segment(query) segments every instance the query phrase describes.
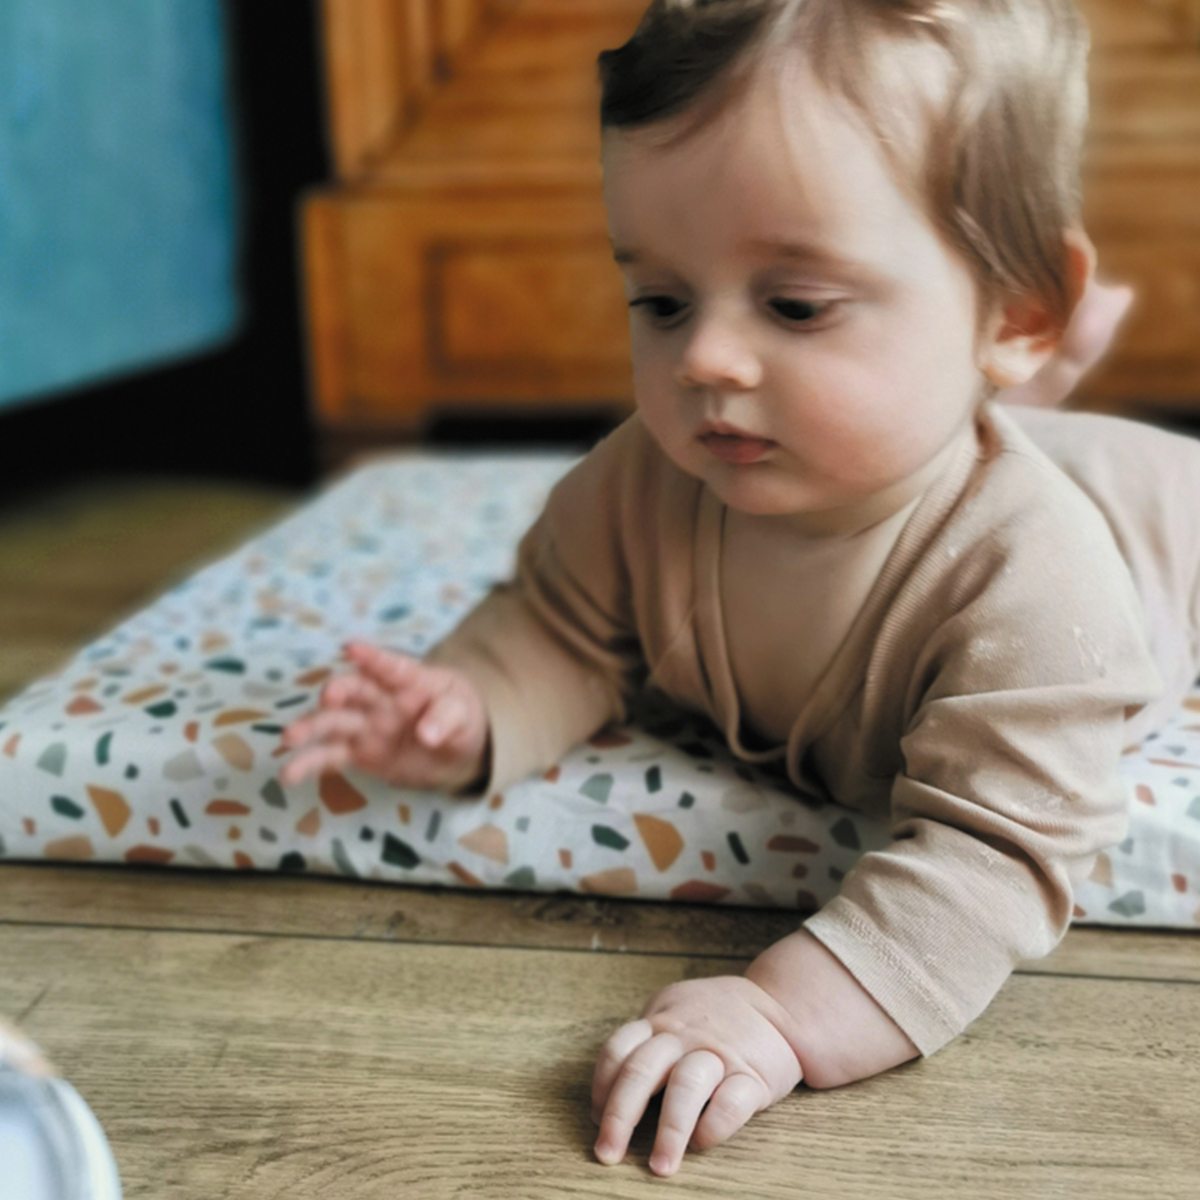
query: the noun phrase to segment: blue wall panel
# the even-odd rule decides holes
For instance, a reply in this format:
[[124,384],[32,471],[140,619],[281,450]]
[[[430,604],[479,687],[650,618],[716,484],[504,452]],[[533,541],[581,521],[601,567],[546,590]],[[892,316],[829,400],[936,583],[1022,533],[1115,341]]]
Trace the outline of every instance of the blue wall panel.
[[0,405],[204,349],[228,337],[237,327],[235,199],[221,0],[1,0],[0,5]]

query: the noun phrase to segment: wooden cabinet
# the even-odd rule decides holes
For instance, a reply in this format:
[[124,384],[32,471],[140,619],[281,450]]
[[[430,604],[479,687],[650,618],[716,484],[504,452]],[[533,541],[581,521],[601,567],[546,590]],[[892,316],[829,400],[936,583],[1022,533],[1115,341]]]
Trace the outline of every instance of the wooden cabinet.
[[1093,30],[1091,82],[1092,121],[1084,177],[1085,223],[1099,250],[1102,273],[1133,283],[1139,299],[1113,355],[1084,387],[1081,398],[1087,407],[1118,411],[1177,409],[1192,416],[1200,414],[1200,0],[1079,0]]
[[[303,221],[314,387],[319,418],[328,429],[365,436],[416,429],[431,411],[465,407],[511,410],[631,405],[625,307],[609,252],[600,197],[597,53],[629,36],[645,0],[324,0],[330,126],[339,179],[305,202]],[[1080,396],[1088,407],[1129,411],[1140,407],[1200,409],[1200,0],[1083,0],[1093,31],[1093,116],[1085,176],[1086,216],[1106,274],[1135,283],[1140,297],[1117,349]]]

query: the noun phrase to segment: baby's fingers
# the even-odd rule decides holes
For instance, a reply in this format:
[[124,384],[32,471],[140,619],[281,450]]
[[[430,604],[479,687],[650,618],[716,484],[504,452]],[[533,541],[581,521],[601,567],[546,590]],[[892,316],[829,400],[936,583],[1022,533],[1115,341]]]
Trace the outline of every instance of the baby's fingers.
[[625,1061],[632,1052],[645,1043],[653,1036],[653,1028],[648,1020],[639,1019],[622,1026],[609,1037],[599,1054],[593,1077],[592,1094],[592,1116],[597,1125],[601,1121],[611,1088]]
[[358,673],[337,676],[325,685],[321,695],[321,709],[338,708],[351,708],[366,712],[381,707],[388,698],[389,694],[384,692],[377,684]]
[[680,1060],[671,1073],[663,1099],[655,1143],[649,1162],[652,1171],[659,1176],[673,1175],[678,1169],[705,1105],[721,1084],[726,1072],[724,1062],[710,1051],[700,1050],[687,1054]]
[[294,784],[319,771],[336,769],[350,761],[352,740],[361,735],[367,724],[367,717],[356,710],[331,709],[321,711],[296,721],[284,731],[282,738],[285,747],[301,751],[281,770],[280,777],[284,783]]
[[682,1046],[677,1038],[669,1034],[660,1034],[653,1037],[628,1056],[609,1092],[595,1148],[597,1159],[608,1166],[624,1159],[632,1134],[652,1098],[663,1086],[671,1072],[682,1056]]
[[470,727],[471,713],[464,699],[453,691],[446,691],[432,699],[422,714],[416,726],[417,740],[430,751],[454,749],[474,731]]
[[349,643],[345,648],[346,657],[355,663],[361,673],[387,691],[395,691],[409,687],[417,679],[424,668],[420,661],[409,656],[366,643]]
[[300,752],[280,770],[280,780],[287,785],[295,785],[314,775],[319,775],[326,772],[339,770],[351,763],[353,756],[352,748],[345,742],[327,745],[317,745]]
[[335,708],[316,712],[300,719],[288,726],[282,735],[284,744],[290,748],[296,748],[331,738],[347,739],[359,735],[367,725],[367,717],[358,710]]
[[745,1125],[768,1101],[763,1084],[748,1075],[736,1074],[728,1077],[718,1086],[696,1127],[692,1143],[698,1149],[706,1149],[724,1142]]

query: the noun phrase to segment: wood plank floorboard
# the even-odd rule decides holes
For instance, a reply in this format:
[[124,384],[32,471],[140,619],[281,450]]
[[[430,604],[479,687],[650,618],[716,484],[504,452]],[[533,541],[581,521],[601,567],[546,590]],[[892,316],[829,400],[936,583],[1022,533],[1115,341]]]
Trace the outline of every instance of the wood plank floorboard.
[[[802,916],[787,912],[551,894],[467,892],[360,883],[338,879],[145,868],[0,863],[0,922],[211,932],[475,946],[479,945],[748,959],[798,926]],[[1021,965],[1021,972],[1200,983],[1200,937],[1194,932],[1074,927],[1051,957]]]
[[[0,929],[0,1010],[14,1012],[88,1098],[108,1130],[130,1200],[416,1197],[662,1196],[664,1185],[648,1175],[645,1131],[625,1165],[604,1169],[592,1160],[587,1098],[592,1059],[603,1038],[654,990],[681,976],[737,969],[738,963],[660,955],[591,955],[566,952],[203,934],[9,925]],[[1200,988],[1197,984],[1016,976],[968,1034],[931,1059],[834,1092],[798,1091],[725,1147],[689,1159],[674,1185],[697,1197],[856,1197],[862,1200],[1023,1200],[1030,1196],[1191,1198],[1200,1175],[1194,1099],[1200,1086]]]

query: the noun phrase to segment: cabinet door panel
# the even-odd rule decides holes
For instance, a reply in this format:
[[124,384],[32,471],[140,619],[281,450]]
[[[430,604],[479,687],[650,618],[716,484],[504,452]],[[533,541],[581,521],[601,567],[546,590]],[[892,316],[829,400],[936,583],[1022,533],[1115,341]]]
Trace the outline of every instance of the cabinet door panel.
[[[327,197],[309,202],[306,240],[311,252],[328,265],[326,290],[309,295],[316,327],[326,346],[316,350],[320,413],[327,420],[403,426],[418,423],[428,405],[504,406],[628,404],[631,391],[625,301],[605,235],[599,198],[585,195],[497,200],[461,197],[428,202],[398,197]],[[339,365],[323,372],[322,356]]]

